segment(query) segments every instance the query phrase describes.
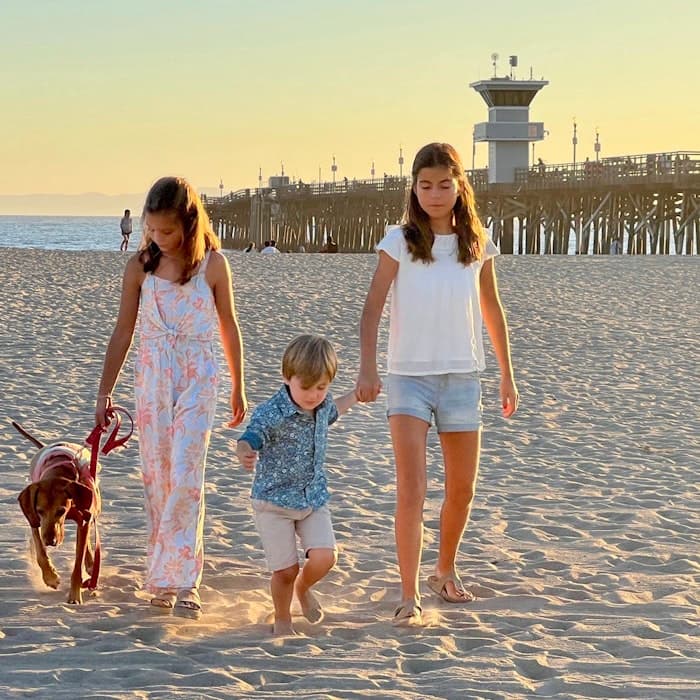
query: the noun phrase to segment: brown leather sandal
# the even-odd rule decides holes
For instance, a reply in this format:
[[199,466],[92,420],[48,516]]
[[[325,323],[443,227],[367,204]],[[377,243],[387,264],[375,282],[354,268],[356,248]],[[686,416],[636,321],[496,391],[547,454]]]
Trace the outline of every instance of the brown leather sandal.
[[[476,598],[474,594],[465,588],[454,569],[449,572],[441,576],[432,575],[428,577],[427,584],[431,591],[437,595],[446,602],[454,604],[463,604],[473,602]],[[446,587],[449,582],[453,583],[457,595],[451,595]]]

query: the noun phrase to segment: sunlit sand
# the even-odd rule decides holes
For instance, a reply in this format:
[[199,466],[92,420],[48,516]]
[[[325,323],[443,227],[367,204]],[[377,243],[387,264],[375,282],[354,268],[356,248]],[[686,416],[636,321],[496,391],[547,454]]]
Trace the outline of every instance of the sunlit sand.
[[[115,317],[125,255],[6,249],[2,251],[0,401],[5,428],[0,434],[0,456],[4,467],[0,583],[0,697],[161,698],[503,698],[560,697],[689,698],[696,695],[700,676],[698,637],[700,512],[698,508],[700,320],[697,312],[700,266],[697,258],[615,257],[502,257],[496,261],[502,295],[508,314],[522,408],[511,422],[499,417],[497,367],[491,354],[484,380],[485,429],[482,465],[473,514],[458,563],[464,581],[473,585],[480,598],[469,606],[451,606],[436,599],[424,584],[435,556],[441,468],[436,434],[430,433],[431,478],[426,513],[426,551],[422,573],[426,627],[399,631],[389,623],[399,592],[393,549],[393,462],[382,403],[354,408],[330,433],[328,456],[333,516],[340,549],[339,565],[317,590],[326,617],[320,626],[295,616],[296,638],[272,639],[268,578],[248,502],[250,476],[234,461],[233,440],[239,432],[225,428],[228,385],[224,382],[208,461],[206,557],[202,594],[205,616],[198,622],[152,614],[140,586],[144,573],[145,526],[136,441],[103,459],[101,531],[105,555],[99,591],[79,609],[64,603],[74,529],[55,558],[64,578],[59,592],[44,588],[26,554],[28,527],[15,500],[26,481],[32,446],[8,424],[13,417],[43,440],[87,437],[105,345]],[[291,337],[306,330],[326,334],[338,347],[341,364],[334,391],[351,388],[358,363],[358,320],[375,258],[371,255],[283,255],[271,258],[226,252],[233,269],[237,305],[246,348],[248,397],[253,408],[280,385],[279,357]],[[131,357],[114,398],[131,408]],[[386,322],[379,345],[385,347]]]

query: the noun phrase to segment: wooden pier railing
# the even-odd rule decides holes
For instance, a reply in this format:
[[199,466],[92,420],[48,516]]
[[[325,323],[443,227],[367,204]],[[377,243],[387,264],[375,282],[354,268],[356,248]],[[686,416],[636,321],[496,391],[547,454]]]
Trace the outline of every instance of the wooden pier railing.
[[[626,253],[675,253],[696,254],[700,251],[700,151],[632,155],[566,164],[541,164],[530,169],[516,170],[514,183],[488,183],[488,170],[474,170],[467,173],[474,188],[480,213],[503,253],[608,253],[614,241],[621,243]],[[237,190],[222,197],[204,197],[208,212],[225,248],[243,248],[250,240],[260,246],[267,240],[275,240],[281,250],[314,252],[322,250],[331,235],[341,252],[371,252],[387,226],[400,221],[410,180],[405,177],[388,176],[376,179],[313,183],[296,182],[288,186]]]

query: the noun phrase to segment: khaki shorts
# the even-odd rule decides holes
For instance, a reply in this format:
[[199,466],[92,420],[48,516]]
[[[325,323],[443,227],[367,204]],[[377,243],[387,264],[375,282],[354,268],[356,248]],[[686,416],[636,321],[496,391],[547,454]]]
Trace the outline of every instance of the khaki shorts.
[[273,572],[287,568],[299,563],[297,544],[297,536],[307,557],[309,550],[319,548],[336,550],[336,543],[329,508],[325,505],[315,510],[310,507],[302,510],[284,508],[267,501],[252,499],[255,522],[263,546],[268,568]]

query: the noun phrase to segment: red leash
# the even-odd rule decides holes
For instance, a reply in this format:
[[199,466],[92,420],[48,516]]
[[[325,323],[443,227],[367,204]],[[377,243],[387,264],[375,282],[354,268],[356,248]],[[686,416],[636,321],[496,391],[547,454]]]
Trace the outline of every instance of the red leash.
[[[97,466],[99,453],[106,455],[115,449],[125,446],[133,433],[134,425],[133,419],[127,410],[118,406],[109,406],[106,412],[107,418],[114,419],[114,425],[104,445],[100,448],[103,433],[107,432],[107,427],[96,425],[84,443],[91,448],[90,475],[95,485],[97,481]],[[95,535],[95,544],[92,573],[90,578],[83,581],[82,587],[92,591],[97,588],[101,559],[101,546],[96,517],[93,523]],[[122,422],[121,413],[129,419],[130,427],[127,435],[120,438],[118,436]]]

